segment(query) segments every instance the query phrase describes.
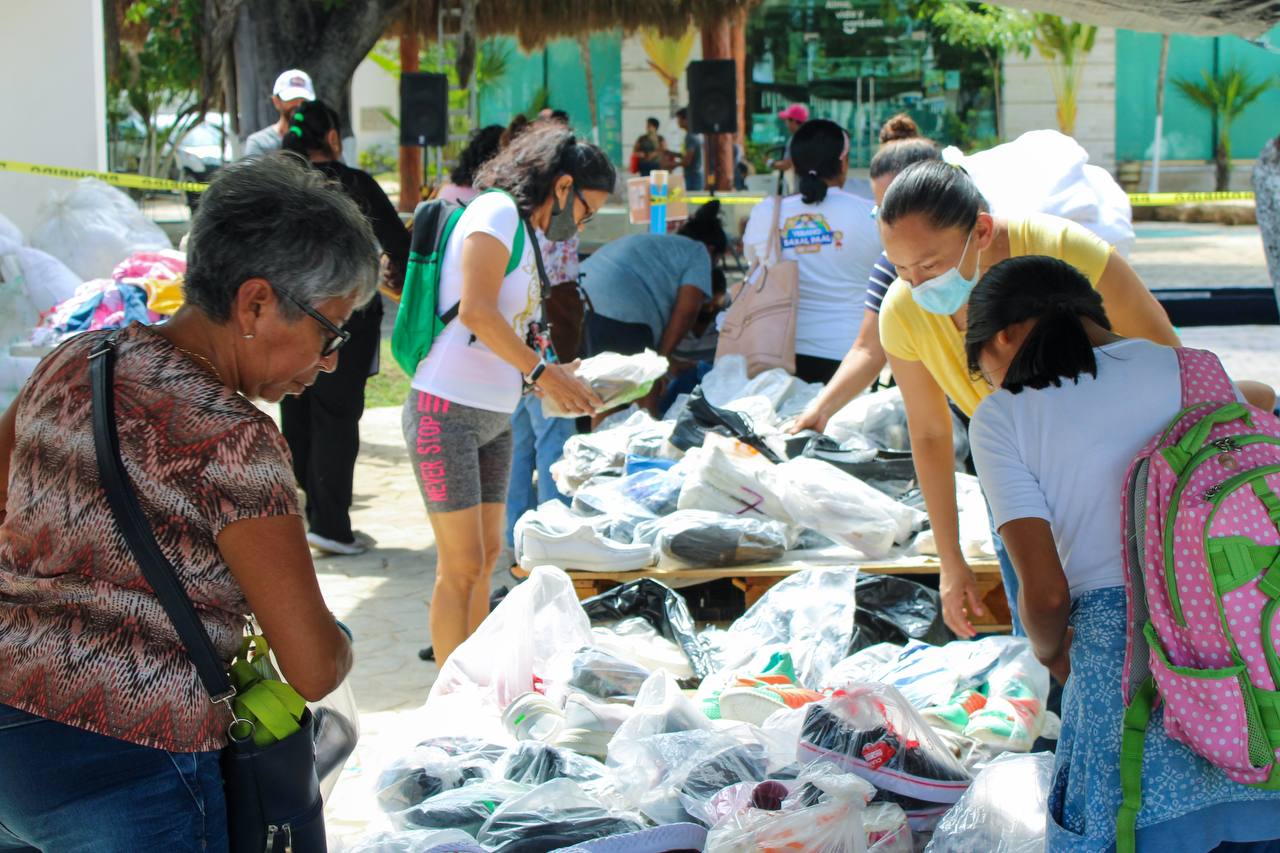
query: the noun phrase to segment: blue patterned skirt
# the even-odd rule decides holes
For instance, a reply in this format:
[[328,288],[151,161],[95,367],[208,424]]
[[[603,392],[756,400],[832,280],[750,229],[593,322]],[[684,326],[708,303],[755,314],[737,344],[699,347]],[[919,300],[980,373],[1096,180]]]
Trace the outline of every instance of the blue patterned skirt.
[[[1126,593],[1121,586],[1086,592],[1073,605],[1070,621],[1075,633],[1070,655],[1071,673],[1063,691],[1062,726],[1049,802],[1046,851],[1107,851],[1115,848],[1115,817],[1121,801],[1119,761],[1123,707],[1121,687],[1125,645]],[[1246,843],[1280,839],[1280,791],[1265,791],[1235,783],[1184,745],[1169,739],[1163,727],[1163,707],[1153,712],[1144,743],[1142,806],[1137,823],[1137,850],[1164,853],[1205,853],[1226,842]],[[1272,849],[1267,845],[1232,849]]]

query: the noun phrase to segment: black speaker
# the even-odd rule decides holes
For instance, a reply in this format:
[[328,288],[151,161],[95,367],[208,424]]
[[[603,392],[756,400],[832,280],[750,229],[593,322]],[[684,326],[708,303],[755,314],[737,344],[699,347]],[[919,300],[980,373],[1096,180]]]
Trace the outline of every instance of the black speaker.
[[690,63],[688,67],[689,115],[690,130],[694,133],[737,133],[737,112],[735,61],[731,60],[701,60]]
[[405,72],[400,77],[400,144],[406,146],[444,146],[448,137],[448,80],[445,74],[422,72]]

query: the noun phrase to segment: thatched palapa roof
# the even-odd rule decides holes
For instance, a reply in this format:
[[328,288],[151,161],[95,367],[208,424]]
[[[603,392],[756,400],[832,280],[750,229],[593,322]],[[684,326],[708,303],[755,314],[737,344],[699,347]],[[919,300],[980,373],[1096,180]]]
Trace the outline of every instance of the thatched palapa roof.
[[1073,20],[1134,30],[1212,36],[1232,34],[1255,39],[1280,23],[1280,3],[1275,0],[1018,0],[1004,5],[1016,5],[1036,11],[1056,14]]
[[[683,34],[689,26],[722,20],[754,7],[759,0],[584,0],[475,0],[476,32],[480,38],[499,35],[514,35],[524,49],[534,49],[557,37],[572,37],[618,28],[628,32],[647,27],[655,28],[665,35],[676,36]],[[436,38],[438,14],[442,6],[446,11],[445,33],[456,32],[456,24],[450,24],[448,14],[460,6],[459,0],[418,0],[413,11],[421,34],[429,40]]]

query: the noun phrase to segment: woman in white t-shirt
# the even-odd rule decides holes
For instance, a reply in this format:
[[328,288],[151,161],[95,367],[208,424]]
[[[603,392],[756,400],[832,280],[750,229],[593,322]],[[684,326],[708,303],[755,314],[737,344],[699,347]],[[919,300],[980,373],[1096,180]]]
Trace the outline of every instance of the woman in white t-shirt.
[[[799,267],[799,292],[796,333],[796,375],[805,381],[825,383],[831,379],[856,337],[861,324],[867,280],[882,247],[872,214],[873,202],[842,190],[848,174],[849,136],[834,121],[812,120],[799,127],[791,141],[791,158],[799,180],[799,194],[783,198],[779,224],[784,260],[795,260]],[[752,212],[742,239],[749,261],[768,256],[775,198],[759,203]]]
[[[536,228],[555,241],[573,238],[611,194],[616,178],[613,166],[599,147],[577,141],[572,132],[557,123],[532,127],[480,169],[473,184],[484,192],[466,206],[445,247],[439,290],[439,313],[458,304],[457,316],[441,332],[415,372],[403,422],[406,440],[434,534],[437,553],[436,579],[430,607],[430,626],[435,658],[441,665],[489,613],[489,576],[501,550],[505,501],[512,453],[510,417],[525,390],[552,398],[564,411],[587,414],[601,404],[597,395],[563,366],[548,361],[528,331],[540,312],[541,281],[538,270]],[[522,245],[520,260],[507,273],[513,245]]]
[[[1036,655],[1065,686],[1046,837],[1047,852],[1114,850],[1117,812],[1122,799],[1120,774],[1126,610],[1122,556],[1121,495],[1130,460],[1182,409],[1182,390],[1176,350],[1141,339],[1126,339],[1112,333],[1101,297],[1084,275],[1062,260],[1034,255],[1008,259],[993,266],[976,285],[969,300],[965,346],[969,369],[997,389],[977,406],[970,428],[971,451],[997,527],[1018,575],[1021,619]],[[1144,744],[1142,806],[1137,818],[1137,850],[1163,851],[1255,850],[1249,843],[1280,838],[1280,793],[1240,785],[1167,735],[1160,709],[1151,718]]]

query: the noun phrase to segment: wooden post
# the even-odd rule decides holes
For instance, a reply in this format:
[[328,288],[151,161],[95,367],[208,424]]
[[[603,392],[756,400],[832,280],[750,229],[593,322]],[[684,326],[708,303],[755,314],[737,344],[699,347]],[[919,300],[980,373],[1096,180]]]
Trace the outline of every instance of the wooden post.
[[746,124],[745,82],[747,62],[745,32],[748,13],[745,9],[737,12],[737,17],[732,28],[732,52],[736,67],[736,92],[738,131],[735,135],[735,141],[741,146],[745,156],[746,147],[745,142],[747,133]]
[[[417,146],[399,146],[399,165],[400,189],[399,210],[403,212],[412,212],[420,201],[423,182],[423,158],[422,149]],[[419,34],[411,12],[402,22],[399,40],[399,53],[402,73],[419,71]]]
[[[706,150],[714,159],[714,175],[709,169],[707,176],[709,186],[718,191],[732,191],[734,134],[721,133],[719,134],[707,134],[705,142]],[[729,18],[721,18],[715,21],[704,23],[701,28],[703,59],[733,59],[731,24]]]

